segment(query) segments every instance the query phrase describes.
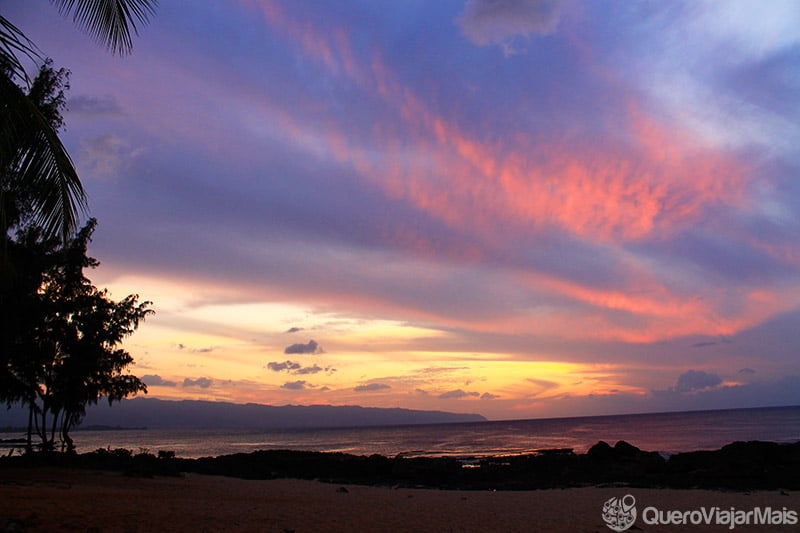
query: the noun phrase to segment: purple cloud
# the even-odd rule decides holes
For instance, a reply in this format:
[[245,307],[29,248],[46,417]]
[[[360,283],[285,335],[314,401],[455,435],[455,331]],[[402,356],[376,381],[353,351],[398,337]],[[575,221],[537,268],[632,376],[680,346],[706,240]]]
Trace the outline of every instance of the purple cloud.
[[293,390],[302,390],[306,388],[311,386],[304,380],[297,380],[299,381],[288,382],[284,383],[281,387],[282,389]]
[[213,383],[213,380],[210,378],[204,377],[200,377],[196,379],[185,378],[182,385],[184,387],[197,387],[205,389],[210,387]]
[[691,392],[714,387],[722,383],[722,379],[718,375],[701,371],[693,370],[689,370],[679,376],[675,388],[676,392]]
[[160,375],[144,375],[140,378],[143,383],[149,386],[153,386],[176,387],[178,382],[163,379]]
[[285,348],[284,353],[287,354],[316,354],[324,352],[315,340],[311,340],[305,344],[299,343],[293,344]]
[[300,369],[302,365],[288,360],[284,362],[270,362],[266,365],[268,369],[276,372],[287,371],[291,371]]
[[83,94],[69,97],[67,105],[69,116],[75,115],[79,115],[83,117],[93,117],[123,115],[122,110],[116,98],[109,95],[101,97],[92,96]]
[[559,0],[468,0],[463,13],[458,20],[464,34],[469,40],[478,45],[497,44],[506,44],[512,38],[518,36],[526,37],[532,34],[548,34],[554,32],[559,19]]
[[304,367],[297,369],[292,373],[300,375],[315,374],[324,371],[331,370],[328,368],[324,369],[316,364],[311,365],[313,366]]
[[266,365],[268,369],[277,372],[285,371],[297,375],[302,375],[315,374],[321,372],[326,372],[331,373],[336,372],[336,368],[328,367],[323,368],[316,364],[316,363],[310,366],[303,366],[299,363],[288,360],[283,362],[270,362]]

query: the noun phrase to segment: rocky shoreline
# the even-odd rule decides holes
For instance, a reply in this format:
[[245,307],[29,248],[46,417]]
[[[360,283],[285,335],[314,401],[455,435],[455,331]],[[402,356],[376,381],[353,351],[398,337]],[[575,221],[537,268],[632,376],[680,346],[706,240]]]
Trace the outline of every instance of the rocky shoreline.
[[177,458],[172,452],[134,453],[128,450],[103,450],[77,455],[41,455],[6,457],[0,459],[0,467],[36,466],[52,466],[120,471],[133,476],[180,475],[186,473],[226,476],[247,479],[277,479],[288,478],[325,481],[330,483],[469,490],[522,490],[616,485],[646,488],[749,490],[800,489],[800,443],[785,444],[757,441],[731,443],[717,450],[685,452],[665,457],[656,452],[644,451],[622,440],[611,446],[601,440],[584,454],[576,454],[569,450],[543,450],[526,455],[494,457],[408,457],[360,456],[338,453],[271,450],[194,459]]

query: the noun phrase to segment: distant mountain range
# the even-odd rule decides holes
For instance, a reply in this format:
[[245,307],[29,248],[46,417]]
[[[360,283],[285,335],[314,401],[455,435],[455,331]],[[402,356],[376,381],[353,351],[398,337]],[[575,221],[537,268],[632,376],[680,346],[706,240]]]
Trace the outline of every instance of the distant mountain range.
[[[151,398],[137,398],[116,403],[109,407],[106,401],[88,408],[86,417],[80,427],[101,426],[131,428],[166,429],[212,428],[219,429],[256,429],[260,430],[283,429],[406,425],[486,421],[483,416],[476,414],[462,414],[439,411],[428,411],[393,408],[377,408],[354,406],[333,406],[323,405],[301,406],[297,405],[275,406],[249,403],[245,404],[190,400],[174,401]],[[24,427],[27,423],[27,412],[18,407],[7,410],[0,410],[0,427]]]

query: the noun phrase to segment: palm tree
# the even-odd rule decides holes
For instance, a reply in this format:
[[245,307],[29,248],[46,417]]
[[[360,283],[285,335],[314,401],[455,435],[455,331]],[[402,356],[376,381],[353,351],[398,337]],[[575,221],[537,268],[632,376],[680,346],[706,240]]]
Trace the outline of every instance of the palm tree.
[[[70,157],[57,135],[57,131],[20,86],[29,86],[31,81],[22,64],[22,58],[42,60],[38,48],[14,25],[0,14],[0,181],[0,228],[7,232],[11,223],[8,208],[8,197],[18,190],[23,189],[30,197],[36,221],[49,236],[60,236],[64,243],[77,228],[79,215],[87,210],[86,195]],[[132,33],[138,34],[137,23],[146,23],[153,12],[158,0],[50,0],[63,16],[71,16],[78,27],[87,32],[113,53],[126,54],[132,50]]]

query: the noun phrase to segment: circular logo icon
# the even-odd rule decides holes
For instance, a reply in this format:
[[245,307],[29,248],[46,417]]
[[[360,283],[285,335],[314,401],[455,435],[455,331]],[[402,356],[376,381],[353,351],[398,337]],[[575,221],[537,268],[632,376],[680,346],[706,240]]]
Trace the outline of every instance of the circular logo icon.
[[635,504],[636,502],[634,496],[627,494],[621,498],[613,497],[607,500],[603,506],[602,517],[607,526],[612,530],[619,532],[629,529],[635,522],[637,515]]

